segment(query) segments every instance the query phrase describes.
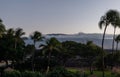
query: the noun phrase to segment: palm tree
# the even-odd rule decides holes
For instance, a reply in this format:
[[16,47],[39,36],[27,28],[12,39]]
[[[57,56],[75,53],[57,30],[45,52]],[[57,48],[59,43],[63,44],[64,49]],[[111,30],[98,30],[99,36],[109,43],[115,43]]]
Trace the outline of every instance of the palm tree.
[[115,38],[116,44],[116,52],[118,49],[118,44],[120,41],[120,34]]
[[108,26],[110,23],[110,22],[107,16],[107,12],[106,15],[102,16],[99,23],[99,27],[101,30],[103,26],[105,26],[103,35],[102,40],[102,49],[105,49],[103,48],[104,46],[104,41],[106,30]]
[[[24,45],[24,42],[22,38],[20,37],[22,36],[26,33],[22,31],[24,30],[22,28],[18,28],[15,30],[12,28],[11,28],[7,30],[7,36],[14,40],[14,52],[15,50],[12,60],[13,65],[14,65],[14,61],[16,61],[17,63],[18,59],[17,61],[18,57],[21,57],[19,53],[19,51],[22,52],[22,49]],[[14,68],[14,66],[12,67]]]
[[111,16],[110,22],[113,27],[114,27],[114,31],[112,44],[112,54],[114,50],[114,44],[115,38],[116,28],[119,27],[120,27],[120,19],[119,12],[115,10],[110,10],[109,13],[110,18]]
[[46,41],[46,44],[40,45],[40,46],[44,52],[45,54],[47,51],[48,55],[47,57],[48,59],[48,63],[46,73],[46,75],[49,71],[50,67],[51,53],[54,51],[59,51],[61,47],[61,44],[56,38],[52,37],[54,38],[50,38],[50,39]]
[[6,34],[10,36],[11,34],[13,37],[15,32],[13,28],[11,28],[7,30],[6,33]]
[[[41,41],[43,39],[42,35],[39,31],[35,31],[35,33],[34,31],[32,35],[30,35],[30,36],[33,41],[35,47],[37,41]],[[32,58],[32,69],[34,72],[34,60],[35,50],[34,50]]]
[[30,35],[30,36],[34,43],[34,47],[37,41],[41,41],[43,39],[42,35],[39,31],[35,31],[35,33],[34,31],[32,35]]
[[[114,57],[114,46],[115,36],[116,28],[119,27],[120,27],[120,19],[119,12],[115,10],[109,10],[109,14],[108,15],[110,18],[110,22],[113,27],[114,27],[114,31],[112,45],[112,57]],[[112,60],[111,63],[112,64],[111,69],[113,68],[113,64],[114,64]]]
[[[5,31],[5,27],[3,23],[1,22],[3,22],[1,18],[0,21],[0,39]],[[1,77],[3,73],[4,72],[1,72]],[[8,65],[6,61],[6,67]],[[2,69],[2,71],[3,71],[3,70]]]
[[104,42],[106,30],[109,24],[110,24],[111,18],[109,15],[110,12],[109,11],[107,12],[106,13],[104,16],[102,16],[99,22],[99,27],[101,30],[103,26],[105,26],[103,35],[102,40],[102,67],[103,77],[104,77]]
[[15,50],[17,46],[17,42],[19,41],[23,41],[21,39],[21,36],[25,35],[25,31],[24,33],[22,28],[17,28],[15,31],[14,38],[15,36]]
[[[3,23],[2,19],[0,19],[0,38],[1,38],[6,30],[5,31],[5,27]],[[6,61],[6,66],[8,66],[8,62],[6,60],[5,63]]]
[[[8,56],[11,54],[11,51],[15,51],[11,49],[14,49],[14,43],[13,45],[14,41],[14,31],[11,27],[10,29],[6,30],[6,32],[3,36],[2,38],[5,39],[2,41],[5,41],[5,45],[9,45],[10,46],[6,48],[7,51],[5,51],[6,53],[5,57],[7,58],[5,62],[6,62],[6,66],[8,66],[8,58],[10,61],[13,57],[13,54],[15,53],[12,53],[12,56]],[[7,52],[8,50],[9,52]]]
[[[114,32],[113,37],[112,47],[112,51],[115,51],[114,50],[114,43],[115,39],[116,27],[119,27],[120,29],[120,20],[119,18],[119,22],[117,22],[114,26],[113,24],[114,28]],[[112,52],[112,53],[113,53],[114,52]]]
[[2,35],[5,31],[5,27],[3,23],[1,22],[3,22],[0,18],[0,37],[2,37]]

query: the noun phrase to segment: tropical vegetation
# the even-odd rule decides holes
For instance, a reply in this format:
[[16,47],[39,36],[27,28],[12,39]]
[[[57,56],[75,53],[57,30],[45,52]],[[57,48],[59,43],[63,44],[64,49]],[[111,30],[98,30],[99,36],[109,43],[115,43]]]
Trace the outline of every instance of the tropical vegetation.
[[[72,41],[65,41],[61,42],[56,38],[55,37],[47,38],[44,37],[41,32],[37,31],[34,31],[28,38],[24,37],[25,33],[23,29],[21,28],[15,28],[17,29],[12,28],[6,29],[4,24],[2,20],[0,18],[0,76],[3,77],[95,77],[93,76],[102,77],[110,77],[108,76],[115,77],[119,77],[120,75],[120,71],[118,68],[120,65],[120,53],[118,45],[119,45],[120,39],[120,35],[116,35],[116,30],[117,26],[119,29],[120,25],[120,15],[118,11],[114,10],[108,10],[101,18],[99,22],[99,27],[101,30],[104,26],[104,30],[102,40],[101,47],[100,47],[92,42],[94,41],[89,40],[85,43],[83,43]],[[113,26],[114,31],[113,34],[112,51],[111,53],[110,50],[105,50],[104,48],[104,44],[106,31],[109,26]],[[29,39],[33,40],[31,44],[27,44],[24,42],[28,39]],[[116,41],[116,52],[114,51],[115,43]],[[39,48],[36,47],[36,44],[39,44]],[[75,68],[76,69],[71,69],[71,68]],[[1,64],[4,63],[3,65]],[[102,71],[101,73],[99,72]]]

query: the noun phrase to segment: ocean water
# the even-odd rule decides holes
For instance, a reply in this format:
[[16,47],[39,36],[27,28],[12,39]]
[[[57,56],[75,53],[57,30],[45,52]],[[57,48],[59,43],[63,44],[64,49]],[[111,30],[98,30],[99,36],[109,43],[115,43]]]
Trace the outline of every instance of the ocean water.
[[[100,34],[83,34],[81,35],[47,35],[43,36],[47,39],[48,39],[52,37],[53,37],[57,38],[60,42],[67,41],[73,41],[86,44],[87,41],[93,41],[93,43],[101,47],[102,37],[102,35]],[[104,48],[107,49],[111,49],[112,47],[112,35],[106,35],[104,43]],[[33,41],[30,39],[26,40],[25,41],[26,45],[29,44],[33,44]],[[45,43],[45,39],[44,41],[38,42],[36,44],[36,48],[39,48],[39,45]],[[120,46],[118,47],[119,49],[120,47]],[[115,44],[116,46],[116,43]]]

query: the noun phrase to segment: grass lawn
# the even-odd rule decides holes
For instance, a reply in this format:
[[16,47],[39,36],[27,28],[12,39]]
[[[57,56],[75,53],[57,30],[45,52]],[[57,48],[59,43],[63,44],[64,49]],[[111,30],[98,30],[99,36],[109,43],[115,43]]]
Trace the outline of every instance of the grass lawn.
[[[86,69],[87,70],[85,70],[78,68],[68,68],[66,69],[72,72],[78,72],[76,71],[85,72],[89,77],[90,75],[90,71]],[[96,77],[102,77],[102,72],[100,71],[93,71],[93,75]],[[110,71],[105,71],[105,77],[115,77],[115,75],[110,73],[112,72]],[[92,75],[92,77],[93,77],[93,76]]]

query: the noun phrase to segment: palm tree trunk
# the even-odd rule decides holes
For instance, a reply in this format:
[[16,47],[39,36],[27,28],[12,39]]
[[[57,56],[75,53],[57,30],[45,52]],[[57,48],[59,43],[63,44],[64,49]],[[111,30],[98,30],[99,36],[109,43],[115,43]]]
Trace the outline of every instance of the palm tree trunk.
[[48,64],[46,72],[46,74],[49,72],[50,66],[51,55],[51,51],[50,50],[48,57]]
[[112,55],[114,51],[114,45],[115,37],[116,27],[114,27],[114,32],[112,44]]
[[[113,60],[114,52],[114,45],[115,37],[116,27],[114,27],[114,31],[112,44],[112,58]],[[112,63],[111,69],[112,69],[114,65],[113,61],[112,59],[111,65]]]
[[118,42],[116,42],[116,52],[118,49]]
[[[34,73],[34,65],[35,67],[34,63],[34,59],[36,47],[35,49],[32,56],[32,70]],[[35,47],[35,43],[36,43],[34,40],[34,45]]]
[[15,43],[15,50],[16,48],[16,41]]
[[16,51],[17,44],[17,40],[15,38],[15,49]]
[[102,77],[104,77],[104,47],[103,49],[104,45],[104,40],[107,27],[107,26],[106,24],[104,31],[102,41]]

